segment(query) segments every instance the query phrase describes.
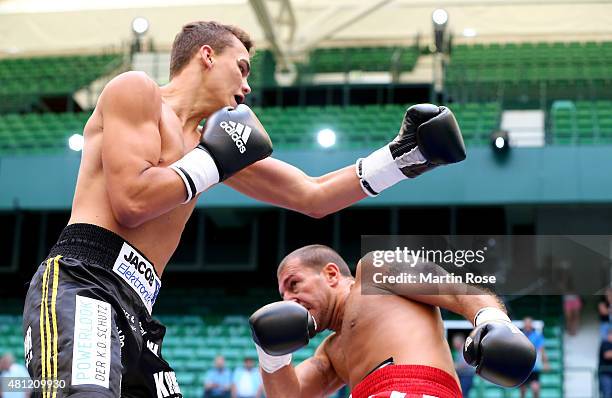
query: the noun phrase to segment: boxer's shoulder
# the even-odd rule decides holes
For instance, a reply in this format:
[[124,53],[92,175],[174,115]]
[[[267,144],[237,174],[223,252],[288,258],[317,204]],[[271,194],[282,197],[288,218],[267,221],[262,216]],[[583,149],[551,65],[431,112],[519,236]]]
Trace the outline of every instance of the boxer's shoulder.
[[343,348],[347,348],[342,346],[342,339],[341,334],[336,333],[332,333],[324,339],[319,347],[328,361],[335,374],[342,380],[348,380],[348,373],[346,363],[346,357]]
[[106,84],[105,88],[114,87],[119,85],[123,86],[136,87],[147,87],[150,89],[154,89],[159,90],[159,86],[144,72],[138,71],[127,71],[117,75]]
[[132,117],[138,117],[158,120],[161,116],[162,98],[159,86],[144,72],[133,71],[129,71],[120,74],[108,82],[104,88],[99,98],[97,108],[104,115],[109,113],[123,113]]

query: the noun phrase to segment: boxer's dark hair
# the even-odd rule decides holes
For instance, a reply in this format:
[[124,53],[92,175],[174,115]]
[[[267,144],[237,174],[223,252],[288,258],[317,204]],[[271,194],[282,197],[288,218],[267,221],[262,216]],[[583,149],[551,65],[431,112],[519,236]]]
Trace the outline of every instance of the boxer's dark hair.
[[290,253],[282,260],[277,269],[277,274],[279,274],[288,261],[296,258],[299,259],[301,265],[320,271],[323,267],[329,263],[333,263],[337,265],[342,276],[352,277],[351,271],[346,263],[340,255],[336,251],[329,247],[324,245],[315,244],[302,247]]
[[231,25],[226,25],[212,21],[196,21],[184,25],[181,30],[176,36],[172,46],[170,62],[170,79],[177,75],[188,63],[201,46],[208,45],[216,52],[220,53],[227,47],[232,45],[232,36],[238,38],[249,52],[253,46],[253,42],[248,34],[241,28]]

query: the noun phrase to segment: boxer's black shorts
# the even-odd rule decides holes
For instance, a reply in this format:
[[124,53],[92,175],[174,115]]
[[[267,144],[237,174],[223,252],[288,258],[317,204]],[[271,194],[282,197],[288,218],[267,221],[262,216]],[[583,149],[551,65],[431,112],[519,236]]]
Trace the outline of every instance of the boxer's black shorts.
[[40,397],[182,397],[174,371],[162,357],[162,342],[166,328],[151,317],[151,311],[161,285],[153,266],[138,250],[112,232],[97,226],[86,224],[74,224],[66,227],[47,258],[40,266],[31,281],[25,302],[23,322],[26,365],[31,377],[55,388],[47,388],[33,395]]

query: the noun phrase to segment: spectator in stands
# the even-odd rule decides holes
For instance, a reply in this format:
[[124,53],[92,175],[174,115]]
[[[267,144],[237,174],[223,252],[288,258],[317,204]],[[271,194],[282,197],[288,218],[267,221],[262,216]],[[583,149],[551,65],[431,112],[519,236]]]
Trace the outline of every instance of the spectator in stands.
[[609,329],[605,340],[601,342],[599,353],[599,364],[598,368],[599,374],[599,387],[602,398],[612,398],[612,329]]
[[568,334],[572,336],[576,335],[579,327],[580,321],[580,314],[582,306],[582,302],[580,296],[576,294],[564,294],[563,297],[564,312],[565,318],[565,326]]
[[600,301],[598,305],[598,310],[600,317],[600,336],[603,341],[607,340],[608,333],[610,321],[610,314],[612,307],[612,287],[607,287],[605,292]]
[[560,263],[559,277],[564,309],[565,321],[565,327],[568,334],[572,336],[576,335],[579,327],[581,310],[582,306],[582,301],[575,288],[570,270],[571,264],[568,260],[562,260]]
[[[4,378],[30,378],[27,369],[23,365],[15,363],[14,355],[7,353],[0,358],[0,376]],[[29,398],[31,393],[27,392],[8,392],[0,391],[0,397],[5,398]]]
[[242,367],[237,367],[234,372],[233,377],[233,381],[231,389],[231,398],[261,398],[263,395],[263,388],[259,369],[254,367],[254,359],[246,356]]
[[230,398],[231,387],[232,383],[231,371],[225,367],[225,360],[222,355],[218,355],[215,359],[214,364],[214,368],[209,370],[206,374],[205,378],[204,393],[204,398]]
[[469,393],[473,383],[473,379],[475,372],[475,368],[467,364],[463,356],[463,349],[465,341],[465,336],[459,332],[452,337],[453,358],[455,369],[459,378],[460,383],[463,396],[467,398],[469,397]]
[[544,347],[545,341],[543,334],[535,329],[533,326],[533,319],[530,317],[526,317],[523,322],[524,322],[523,332],[528,338],[534,346],[537,352],[537,356],[534,368],[532,372],[525,382],[520,387],[521,398],[524,398],[527,388],[531,388],[533,398],[539,398],[540,386],[539,378],[542,371],[546,372],[550,368]]

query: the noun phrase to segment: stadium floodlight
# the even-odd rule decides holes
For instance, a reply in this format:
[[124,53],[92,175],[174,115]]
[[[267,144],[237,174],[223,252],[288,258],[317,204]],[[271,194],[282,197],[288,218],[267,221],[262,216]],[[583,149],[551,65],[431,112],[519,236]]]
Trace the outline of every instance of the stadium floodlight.
[[509,142],[509,136],[507,131],[503,130],[499,130],[493,132],[490,137],[490,143],[494,152],[499,153],[503,153],[508,151],[510,147]]
[[446,10],[442,9],[437,9],[433,11],[432,15],[432,19],[434,24],[440,26],[445,26],[448,21],[448,14]]
[[69,148],[74,151],[81,151],[83,147],[84,141],[83,136],[80,134],[74,134],[69,138],[68,142]]
[[466,37],[470,38],[478,36],[477,35],[477,33],[475,29],[471,28],[465,28],[463,31],[463,36]]
[[334,146],[336,142],[336,135],[334,131],[330,129],[321,129],[317,134],[317,140],[320,146],[324,148],[328,148]]
[[446,30],[449,17],[447,11],[443,9],[435,9],[432,14],[432,20],[433,24],[434,36],[435,51],[438,53],[444,53],[447,46]]
[[132,24],[132,28],[133,32],[137,35],[143,35],[148,31],[149,27],[149,22],[146,18],[142,17],[137,17],[133,19]]

